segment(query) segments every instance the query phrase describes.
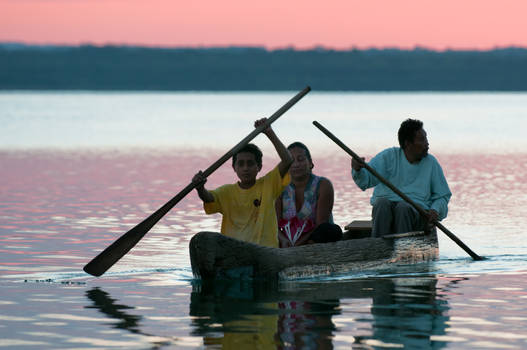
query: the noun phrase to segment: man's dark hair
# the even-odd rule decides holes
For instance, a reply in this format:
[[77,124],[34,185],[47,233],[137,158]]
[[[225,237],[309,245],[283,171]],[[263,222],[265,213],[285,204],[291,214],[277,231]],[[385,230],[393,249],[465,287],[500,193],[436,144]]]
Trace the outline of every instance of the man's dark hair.
[[417,131],[423,128],[423,122],[419,120],[409,118],[402,122],[398,132],[398,140],[401,148],[404,149],[406,140],[411,143],[414,141]]
[[237,159],[237,155],[240,153],[249,153],[253,154],[256,162],[259,168],[263,167],[262,166],[262,157],[263,155],[261,151],[255,144],[249,143],[243,147],[234,154],[232,158],[232,166],[234,167],[235,164]]
[[286,148],[289,150],[296,147],[304,150],[309,161],[312,163],[312,160],[310,152],[305,144],[304,144],[300,142],[293,142]]

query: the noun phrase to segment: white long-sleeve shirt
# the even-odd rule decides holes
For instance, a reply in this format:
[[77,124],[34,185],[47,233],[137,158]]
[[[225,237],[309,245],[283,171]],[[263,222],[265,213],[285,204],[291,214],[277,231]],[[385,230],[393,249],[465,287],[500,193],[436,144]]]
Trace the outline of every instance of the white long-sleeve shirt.
[[[433,209],[439,214],[439,220],[443,219],[447,216],[448,210],[448,203],[451,196],[451,192],[439,163],[434,156],[429,154],[418,162],[413,164],[409,163],[402,149],[398,147],[395,147],[386,149],[375,156],[368,164],[403,193],[426,210]],[[375,176],[365,169],[358,171],[352,170],[352,176],[357,186],[364,191],[368,188],[375,187],[370,202],[373,205],[378,198],[382,197],[392,201],[401,201],[401,198],[386,186],[379,181]]]

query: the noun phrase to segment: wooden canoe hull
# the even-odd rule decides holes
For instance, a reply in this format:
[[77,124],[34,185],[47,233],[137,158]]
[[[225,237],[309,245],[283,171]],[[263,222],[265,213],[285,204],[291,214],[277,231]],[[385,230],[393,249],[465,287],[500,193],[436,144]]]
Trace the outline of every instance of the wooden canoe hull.
[[343,240],[337,242],[307,245],[289,248],[271,248],[234,239],[215,232],[200,232],[191,239],[189,246],[191,263],[193,272],[197,278],[210,279],[221,277],[247,278],[275,278],[286,279],[318,276],[360,271],[383,266],[394,263],[412,263],[438,259],[438,245],[436,230],[428,234],[421,232],[414,232],[403,234],[385,236],[381,238],[367,238]]

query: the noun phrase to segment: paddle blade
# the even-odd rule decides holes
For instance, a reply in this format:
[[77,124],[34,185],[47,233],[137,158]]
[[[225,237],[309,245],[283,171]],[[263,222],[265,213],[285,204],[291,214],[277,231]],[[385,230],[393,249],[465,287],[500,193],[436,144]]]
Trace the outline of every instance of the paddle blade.
[[144,223],[139,224],[123,235],[84,266],[83,270],[89,274],[98,277],[103,274],[126,254],[136,245],[149,230],[153,226],[145,227]]

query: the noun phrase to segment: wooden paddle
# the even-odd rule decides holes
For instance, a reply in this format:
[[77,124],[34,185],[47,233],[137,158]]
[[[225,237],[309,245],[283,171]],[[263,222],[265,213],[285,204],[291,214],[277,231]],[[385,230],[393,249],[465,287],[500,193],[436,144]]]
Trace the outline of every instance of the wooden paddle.
[[[141,240],[144,235],[169,211],[190,192],[198,185],[192,182],[160,208],[140,223],[119,238],[82,268],[84,271],[94,276],[100,276],[104,273],[120,259]],[[247,144],[289,109],[312,89],[308,86],[291,99],[270,117],[268,118],[266,123],[256,128],[246,137],[202,173],[206,178],[233,156],[236,152]]]
[[[412,200],[379,174],[356,154],[328,130],[315,120],[313,124],[327,136],[331,139],[339,146],[356,160],[364,165],[364,168],[376,177],[385,185],[416,209],[423,217],[427,217],[426,211],[419,205]],[[438,221],[434,220],[432,223],[441,230],[464,250],[475,260],[482,260],[483,258],[478,255],[462,242],[459,238],[446,228]]]

